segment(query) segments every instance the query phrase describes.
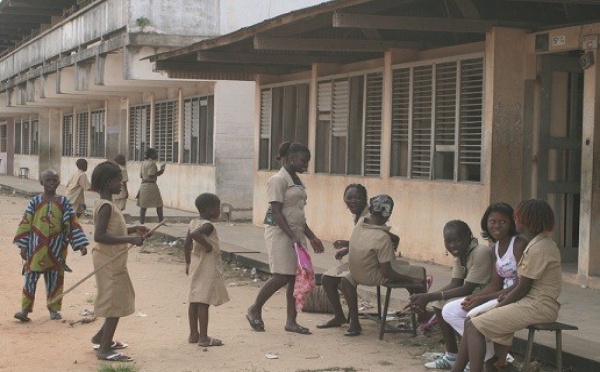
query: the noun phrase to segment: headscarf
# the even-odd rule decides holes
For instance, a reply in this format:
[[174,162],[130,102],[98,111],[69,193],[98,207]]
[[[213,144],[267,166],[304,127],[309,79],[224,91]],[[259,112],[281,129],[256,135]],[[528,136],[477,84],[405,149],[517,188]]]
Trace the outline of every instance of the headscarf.
[[370,198],[370,204],[369,211],[372,213],[377,213],[384,217],[389,217],[392,212],[394,204],[393,200],[390,196],[383,194]]

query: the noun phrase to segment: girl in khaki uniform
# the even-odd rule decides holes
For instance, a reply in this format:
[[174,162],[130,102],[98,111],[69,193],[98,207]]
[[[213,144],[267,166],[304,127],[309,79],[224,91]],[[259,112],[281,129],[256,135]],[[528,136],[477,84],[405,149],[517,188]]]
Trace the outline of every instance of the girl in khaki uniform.
[[[515,209],[515,221],[517,229],[529,242],[518,265],[518,285],[504,297],[498,297],[499,304],[494,309],[480,314],[466,322],[464,335],[458,358],[453,370],[462,372],[469,360],[472,372],[483,371],[486,337],[494,342],[497,355],[505,356],[512,343],[514,332],[536,323],[547,323],[556,321],[560,306],[557,299],[560,294],[562,286],[561,257],[557,245],[547,234],[554,229],[554,215],[552,209],[545,201],[531,199],[520,202]],[[496,367],[501,367],[506,363],[503,357],[498,359],[504,363],[496,363]]]
[[310,334],[310,330],[296,323],[297,314],[293,293],[296,276],[297,258],[293,244],[299,244],[306,247],[306,239],[310,241],[315,253],[322,253],[324,249],[322,243],[314,234],[307,225],[304,211],[307,196],[304,185],[297,175],[306,171],[311,155],[307,147],[303,144],[286,142],[280,146],[278,160],[283,160],[284,164],[280,171],[269,179],[267,183],[267,195],[270,205],[265,221],[268,225],[265,229],[265,238],[271,272],[273,276],[261,288],[254,303],[248,310],[246,317],[251,327],[258,332],[265,332],[264,323],[262,319],[262,308],[268,299],[281,288],[287,285],[286,295],[287,303],[287,317],[285,331],[303,334]]
[[[144,226],[126,227],[124,218],[119,207],[112,202],[112,195],[117,194],[121,191],[122,183],[122,174],[118,165],[109,161],[99,164],[92,173],[92,188],[100,194],[100,198],[95,202],[93,215],[94,225],[94,240],[97,244],[92,251],[94,269],[102,268],[95,275],[98,292],[94,304],[94,315],[100,317],[104,317],[105,321],[102,327],[92,338],[92,342],[95,346],[97,359],[121,362],[130,362],[134,359],[114,350],[124,348],[128,345],[112,340],[120,318],[135,313],[135,293],[127,269],[127,253],[121,254],[131,244],[141,246],[144,240],[143,235],[149,231]],[[113,262],[103,267],[109,261]],[[120,254],[117,259],[113,258]]]

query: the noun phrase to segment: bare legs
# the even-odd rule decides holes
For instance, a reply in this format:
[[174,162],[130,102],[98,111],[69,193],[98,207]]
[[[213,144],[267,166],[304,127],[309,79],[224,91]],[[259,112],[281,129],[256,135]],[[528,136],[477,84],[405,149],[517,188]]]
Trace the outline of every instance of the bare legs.
[[[145,219],[146,213],[147,208],[140,208],[140,224],[144,224],[145,223]],[[157,207],[156,210],[157,210],[158,222],[163,221],[163,207]]]
[[342,307],[338,291],[338,286],[342,280],[342,278],[327,276],[323,275],[321,281],[322,279],[322,286],[327,296],[328,300],[331,304],[333,308],[334,312],[334,317],[324,323],[317,325],[317,328],[324,328],[335,327],[340,326],[346,323],[346,318],[344,313]]
[[111,317],[113,318],[106,318],[104,324],[97,333],[92,338],[92,343],[100,345],[98,350],[96,352],[97,357],[104,359],[114,353],[111,347],[113,340],[114,335],[120,318]]
[[350,334],[355,335],[360,334],[362,330],[358,317],[358,305],[357,290],[355,286],[349,281],[344,277],[341,282],[341,288],[348,306],[349,310],[349,326],[347,334],[350,335]]
[[201,346],[221,346],[222,344],[221,340],[209,337],[207,334],[209,315],[209,305],[202,303],[190,303],[188,309],[188,313],[190,332],[188,340],[189,343],[197,343]]
[[[296,322],[297,312],[295,306],[295,300],[293,296],[293,292],[295,281],[295,275],[290,275],[274,274],[268,281],[264,283],[257,296],[254,304],[249,307],[247,314],[248,320],[251,322],[260,322],[262,325],[262,309],[264,305],[272,296],[277,291],[287,285],[286,293],[287,315],[285,329],[291,332],[303,333],[304,334],[309,333],[308,329],[301,326]],[[253,326],[256,331],[257,329]]]

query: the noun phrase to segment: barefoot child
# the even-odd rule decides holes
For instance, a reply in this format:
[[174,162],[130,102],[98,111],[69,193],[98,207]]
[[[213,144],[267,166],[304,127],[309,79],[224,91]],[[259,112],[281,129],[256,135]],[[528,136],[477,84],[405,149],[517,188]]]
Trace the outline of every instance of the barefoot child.
[[[149,230],[143,226],[127,227],[123,216],[119,207],[112,202],[112,195],[117,194],[121,191],[122,183],[122,174],[118,165],[112,162],[107,161],[97,165],[92,174],[92,188],[100,194],[100,198],[95,202],[93,215],[94,225],[94,240],[97,244],[92,250],[94,269],[102,268],[95,274],[97,290],[97,294],[94,304],[94,315],[100,317],[104,317],[105,321],[102,327],[92,338],[92,342],[95,346],[97,358],[101,360],[124,362],[130,362],[134,359],[114,350],[124,348],[128,345],[112,340],[120,318],[135,313],[135,293],[127,269],[127,253],[120,254],[128,248],[128,244],[139,246],[143,245],[144,236]],[[109,261],[113,262],[103,267]]]
[[[14,242],[20,249],[21,256],[25,262],[23,273],[25,277],[25,284],[23,290],[21,311],[13,316],[23,322],[29,321],[28,313],[32,312],[35,296],[36,287],[39,277],[43,275],[46,285],[48,300],[62,294],[64,282],[64,265],[67,255],[69,241],[74,251],[80,251],[82,255],[87,255],[88,240],[78,221],[68,198],[56,195],[56,190],[60,182],[58,173],[53,170],[45,170],[41,176],[41,182],[45,193],[31,198],[20,223],[18,227]],[[62,319],[60,312],[62,303],[62,299],[47,305],[52,320]]]
[[78,169],[70,178],[66,185],[66,196],[71,202],[78,218],[84,213],[86,209],[84,192],[89,190],[91,186],[86,174],[88,168],[88,164],[86,160],[81,158],[76,161],[76,165]]
[[186,264],[186,274],[191,276],[188,313],[190,330],[188,341],[204,347],[213,346],[222,346],[223,342],[216,338],[209,337],[207,333],[210,305],[218,306],[229,301],[228,293],[224,282],[221,264],[221,254],[217,232],[214,226],[210,221],[217,219],[220,215],[220,200],[216,195],[209,193],[203,193],[196,198],[195,204],[201,218],[191,221],[184,245]]

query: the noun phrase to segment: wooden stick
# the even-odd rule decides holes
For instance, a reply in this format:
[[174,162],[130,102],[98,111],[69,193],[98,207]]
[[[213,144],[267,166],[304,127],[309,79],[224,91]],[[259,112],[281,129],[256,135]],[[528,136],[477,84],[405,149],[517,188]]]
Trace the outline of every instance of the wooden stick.
[[[126,249],[120,252],[102,265],[84,277],[72,286],[66,290],[49,300],[47,304],[49,305],[56,302],[62,298],[85,281],[94,275],[103,268],[114,261],[135,246],[134,244],[130,244]],[[158,228],[166,224],[166,220],[163,220],[150,230],[142,237],[146,238],[155,232]]]

